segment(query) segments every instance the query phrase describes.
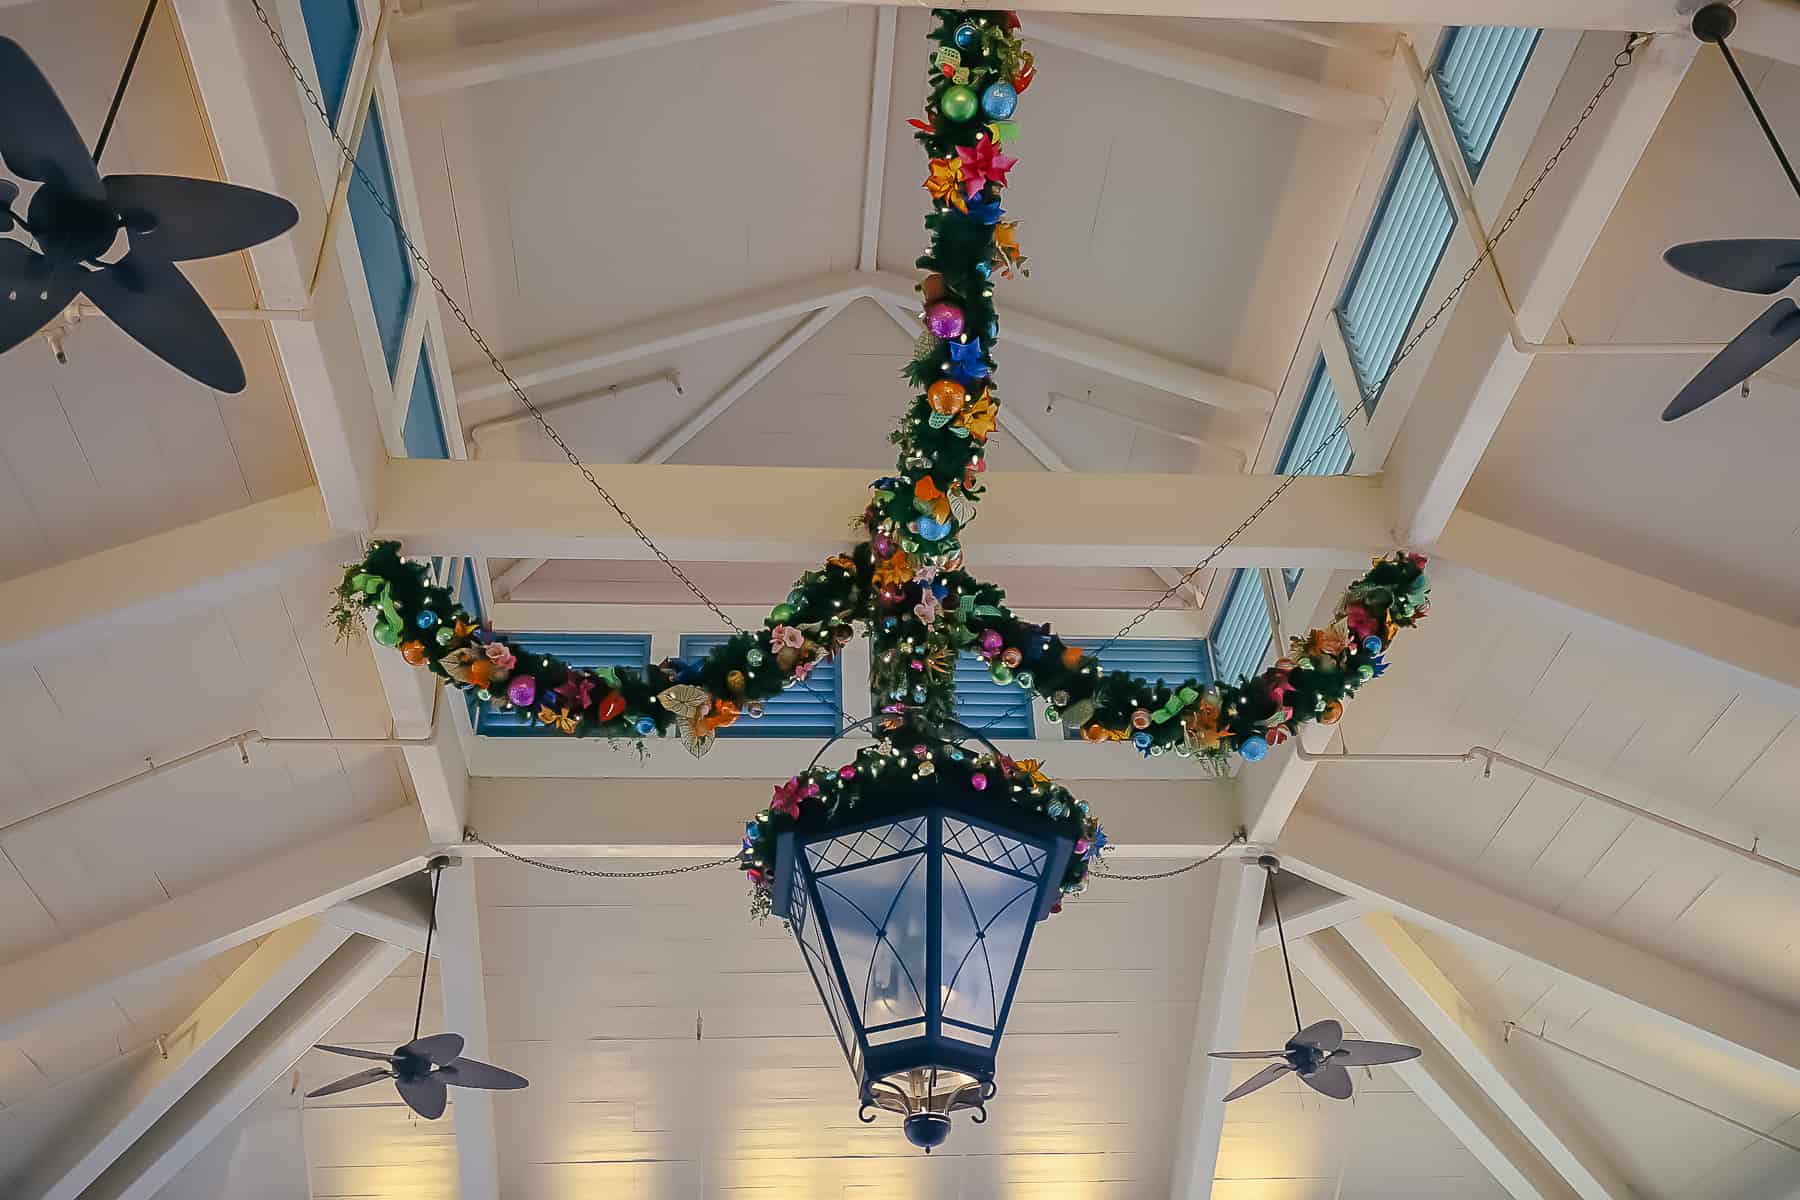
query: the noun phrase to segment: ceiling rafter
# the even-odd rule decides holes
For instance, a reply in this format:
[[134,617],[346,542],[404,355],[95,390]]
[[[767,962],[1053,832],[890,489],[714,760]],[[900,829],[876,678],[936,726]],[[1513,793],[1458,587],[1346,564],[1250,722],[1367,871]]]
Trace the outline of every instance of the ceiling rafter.
[[1384,120],[1386,105],[1383,97],[1264,66],[1236,56],[1195,48],[1148,33],[1134,27],[1085,16],[1043,13],[1033,18],[1028,31],[1035,41],[1067,48],[1099,59],[1312,119],[1366,131],[1375,130]]

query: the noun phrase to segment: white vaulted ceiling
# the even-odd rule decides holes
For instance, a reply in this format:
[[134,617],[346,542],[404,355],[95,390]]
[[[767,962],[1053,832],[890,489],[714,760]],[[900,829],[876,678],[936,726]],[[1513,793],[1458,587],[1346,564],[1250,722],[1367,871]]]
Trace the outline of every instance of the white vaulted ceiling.
[[[251,379],[243,396],[217,396],[160,365],[97,316],[74,326],[65,367],[34,341],[0,359],[0,605],[24,624],[0,663],[0,1196],[78,1200],[563,1200],[574,1197],[1123,1200],[1791,1200],[1800,1184],[1800,1057],[1789,1046],[1800,966],[1794,878],[1498,762],[1306,764],[1287,751],[1223,784],[1045,736],[1030,748],[1095,804],[1182,851],[1117,864],[1144,873],[1191,861],[1280,791],[1271,840],[1293,869],[1343,888],[1290,917],[1302,1017],[1426,1046],[1416,1067],[1357,1071],[1354,1103],[1333,1104],[1290,1079],[1222,1110],[1207,1102],[1258,1064],[1204,1075],[1206,1049],[1279,1047],[1294,1015],[1270,929],[1242,956],[1214,932],[1256,921],[1255,902],[1230,907],[1238,858],[1154,883],[1102,879],[1040,929],[1003,1047],[992,1119],[924,1159],[884,1119],[866,1127],[813,985],[780,923],[750,924],[735,871],[624,881],[565,876],[470,853],[428,969],[426,1032],[485,1012],[488,1058],[528,1074],[532,1088],[420,1122],[384,1086],[304,1101],[355,1063],[302,1049],[316,1039],[387,1050],[411,1035],[423,928],[416,891],[353,911],[337,901],[415,871],[469,821],[517,821],[561,866],[648,869],[728,853],[737,830],[709,820],[723,795],[745,813],[818,744],[722,743],[703,764],[482,737],[363,639],[337,644],[325,622],[336,569],[387,495],[344,463],[400,454],[394,415],[336,387],[370,349],[351,253],[322,259],[317,363],[258,320],[226,322]],[[809,308],[534,378],[530,391],[600,478],[615,464],[886,470],[910,337],[900,305],[924,239],[921,155],[903,121],[920,110],[925,12],[872,5],[411,0],[396,5],[376,86],[413,231],[445,285],[504,359],[531,367],[804,291],[870,287],[813,322]],[[1539,356],[1496,407],[1467,411],[1507,334],[1490,290],[1456,305],[1352,442],[1398,526],[1446,543],[1433,606],[1321,751],[1453,755],[1479,744],[1777,860],[1800,863],[1793,778],[1800,761],[1800,493],[1790,466],[1800,369],[1778,361],[1751,388],[1671,427],[1655,417],[1700,356]],[[1047,472],[1066,484],[1040,523],[1106,505],[1112,473],[1224,478],[1273,468],[1333,327],[1327,316],[1378,206],[1411,93],[1395,38],[1435,45],[1416,4],[1363,0],[1354,25],[1301,0],[1260,8],[1195,1],[1183,9],[1253,20],[1022,13],[1044,28],[1008,193],[1032,274],[1000,285],[1002,426],[989,445],[993,473]],[[1513,298],[1592,206],[1595,176],[1621,176],[1544,340],[1602,343],[1722,341],[1758,309],[1664,268],[1668,243],[1787,230],[1791,201],[1720,61],[1704,52],[1644,126],[1641,161],[1605,108],[1499,256]],[[155,19],[107,165],[266,182],[302,160],[312,244],[336,167],[244,0],[172,0]],[[572,633],[656,626],[657,654],[713,622],[658,562],[491,558],[472,569],[512,581],[499,617]],[[421,292],[406,334],[444,382],[453,458],[569,472],[444,306]],[[1596,86],[1620,36],[1549,29],[1474,194],[1491,231]],[[91,137],[142,9],[126,0],[0,2],[0,32],[28,46]],[[317,538],[271,565],[240,531],[257,573],[167,581],[204,547],[121,562],[92,556],[318,486]],[[1070,561],[990,571],[1022,610],[1108,633],[1165,592],[1172,570]],[[1800,53],[1777,0],[1744,0],[1743,63],[1784,134]],[[764,609],[809,562],[687,563],[701,589],[736,613]],[[265,304],[266,262],[233,255],[190,272],[215,308]],[[1395,497],[1424,454],[1463,510],[1434,528]],[[283,939],[326,945],[305,989],[256,987]],[[1187,604],[1139,633],[1204,634],[1226,591],[1205,571]],[[1435,20],[1603,19],[1459,0]],[[52,1186],[73,1150],[113,1138],[100,1179]],[[726,490],[667,501],[706,505],[725,536],[755,539]],[[246,992],[284,1008],[231,1035],[213,1017]],[[1605,21],[1674,30],[1660,0],[1614,0]],[[1317,561],[1346,566],[1366,549],[1322,516]],[[1311,566],[1282,620],[1310,622],[1329,572]],[[1206,528],[1220,513],[1131,511],[1108,520]],[[1464,230],[1427,293],[1428,312],[1475,251]],[[144,963],[170,920],[205,942]],[[1211,379],[1230,405],[1165,390]],[[623,54],[581,49],[649,27]],[[892,23],[892,80],[870,70]],[[299,39],[299,4],[281,2],[274,21]]]

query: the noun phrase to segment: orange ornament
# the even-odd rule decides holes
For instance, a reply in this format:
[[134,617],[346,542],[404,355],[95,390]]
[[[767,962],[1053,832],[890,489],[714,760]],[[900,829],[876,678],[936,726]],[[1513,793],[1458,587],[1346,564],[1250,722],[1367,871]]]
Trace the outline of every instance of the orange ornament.
[[473,686],[481,688],[488,687],[492,681],[493,664],[485,659],[479,659],[471,662],[467,667],[468,681]]
[[403,643],[400,649],[404,660],[410,665],[419,666],[424,665],[427,659],[425,647],[422,642],[414,640]]
[[933,273],[924,278],[920,285],[920,289],[923,299],[928,303],[943,299],[949,294],[948,288],[941,274]]
[[1083,652],[1079,647],[1071,646],[1066,646],[1062,652],[1061,659],[1063,667],[1072,670],[1077,669],[1081,663]]
[[1343,705],[1339,702],[1334,700],[1328,702],[1318,718],[1321,724],[1329,725],[1337,723],[1343,715]]
[[934,412],[948,416],[952,416],[964,409],[967,399],[967,391],[963,385],[954,380],[940,379],[931,384],[927,391],[927,402]]

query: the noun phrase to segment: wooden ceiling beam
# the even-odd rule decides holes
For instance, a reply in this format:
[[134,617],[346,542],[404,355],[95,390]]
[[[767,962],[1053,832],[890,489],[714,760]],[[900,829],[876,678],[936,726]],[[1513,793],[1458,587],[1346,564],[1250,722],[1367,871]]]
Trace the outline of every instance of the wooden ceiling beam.
[[[1013,7],[1027,15],[1024,32],[1028,37],[1034,32],[1029,14],[1041,12],[1072,12],[1215,19],[1431,26],[1493,23],[1565,29],[1668,31],[1687,27],[1683,0],[1024,0]],[[978,0],[953,0],[946,7],[980,9]],[[846,0],[851,3],[880,4],[887,0]]]

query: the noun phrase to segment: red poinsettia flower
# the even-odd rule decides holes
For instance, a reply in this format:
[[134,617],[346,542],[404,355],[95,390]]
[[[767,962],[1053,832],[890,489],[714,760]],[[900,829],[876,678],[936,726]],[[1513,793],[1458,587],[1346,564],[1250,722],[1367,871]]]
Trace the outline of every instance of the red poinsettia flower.
[[1017,160],[1000,152],[999,144],[983,134],[973,147],[956,147],[961,166],[961,178],[969,196],[977,195],[988,182],[1002,187],[1006,185],[1008,172]]

